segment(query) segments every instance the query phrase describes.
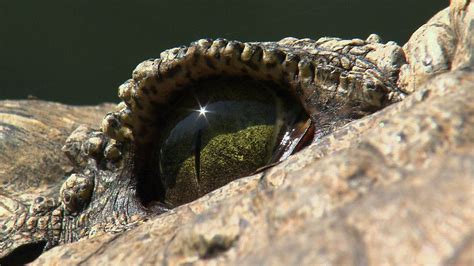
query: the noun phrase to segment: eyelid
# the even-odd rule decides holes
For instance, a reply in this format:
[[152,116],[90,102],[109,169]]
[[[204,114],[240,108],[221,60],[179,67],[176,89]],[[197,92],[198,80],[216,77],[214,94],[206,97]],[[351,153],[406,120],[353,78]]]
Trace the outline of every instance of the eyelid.
[[[308,114],[312,115],[324,111],[328,105],[335,109],[350,103],[356,103],[350,108],[369,109],[378,109],[390,102],[402,99],[405,94],[394,85],[395,70],[380,68],[365,57],[370,51],[369,43],[360,40],[344,41],[337,39],[322,39],[315,41],[306,39],[300,40],[288,38],[276,43],[243,43],[236,41],[202,39],[192,43],[189,47],[184,46],[167,50],[161,53],[160,58],[143,62],[134,71],[132,77],[119,88],[119,96],[123,101],[120,110],[107,115],[102,124],[103,130],[109,136],[120,141],[134,140],[137,145],[147,145],[157,129],[152,126],[159,123],[160,111],[166,108],[175,92],[198,80],[213,76],[245,76],[259,80],[271,80],[279,83],[298,99]],[[343,48],[348,51],[339,52]]]

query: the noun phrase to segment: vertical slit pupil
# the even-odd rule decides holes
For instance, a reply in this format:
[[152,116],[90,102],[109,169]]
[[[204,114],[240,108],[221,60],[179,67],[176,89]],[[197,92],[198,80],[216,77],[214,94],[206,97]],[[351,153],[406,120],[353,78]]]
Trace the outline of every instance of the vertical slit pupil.
[[198,129],[196,133],[195,132],[195,136],[193,144],[193,150],[195,161],[195,172],[198,184],[199,183],[200,183],[201,176],[200,172],[201,156],[202,135],[202,133],[203,129]]

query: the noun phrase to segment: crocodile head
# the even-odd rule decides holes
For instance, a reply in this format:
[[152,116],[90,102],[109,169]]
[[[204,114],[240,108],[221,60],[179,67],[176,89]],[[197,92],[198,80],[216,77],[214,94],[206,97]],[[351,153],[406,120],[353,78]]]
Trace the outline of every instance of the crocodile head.
[[[2,225],[0,235],[0,257],[8,259],[20,255],[29,248],[40,251],[62,244],[76,241],[103,233],[121,232],[137,225],[176,206],[189,202],[237,178],[263,171],[344,124],[402,99],[407,94],[397,87],[398,72],[405,60],[402,48],[392,42],[382,43],[377,35],[371,35],[367,40],[353,39],[322,38],[318,40],[287,38],[277,42],[245,42],[202,39],[185,46],[163,51],[159,58],[141,62],[133,72],[132,78],[120,86],[118,94],[122,101],[114,111],[104,117],[100,131],[81,126],[71,134],[62,150],[75,166],[74,172],[65,180],[56,198],[38,197],[27,207],[21,209]],[[209,119],[204,127],[182,122],[187,119],[202,120]],[[212,119],[213,112],[221,118]]]

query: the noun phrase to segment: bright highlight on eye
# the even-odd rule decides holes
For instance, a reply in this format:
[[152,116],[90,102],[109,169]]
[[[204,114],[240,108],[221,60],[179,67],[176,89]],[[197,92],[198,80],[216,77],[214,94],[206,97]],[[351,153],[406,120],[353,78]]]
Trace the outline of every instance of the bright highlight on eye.
[[210,111],[206,110],[206,106],[200,106],[200,109],[198,110],[199,114],[199,116],[206,116],[204,115]]

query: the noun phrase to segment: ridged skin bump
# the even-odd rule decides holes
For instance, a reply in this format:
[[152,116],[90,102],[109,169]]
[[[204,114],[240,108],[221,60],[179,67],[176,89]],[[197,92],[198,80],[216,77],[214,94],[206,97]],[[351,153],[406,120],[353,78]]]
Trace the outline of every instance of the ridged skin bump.
[[[122,109],[108,115],[103,122],[103,131],[112,138],[119,140],[130,140],[135,138],[137,142],[147,143],[155,132],[150,125],[156,122],[155,117],[156,113],[166,106],[173,93],[197,81],[214,76],[243,76],[264,81],[273,81],[287,87],[291,93],[297,97],[308,113],[316,113],[329,103],[357,102],[363,108],[380,108],[392,102],[400,100],[406,95],[396,85],[399,68],[405,62],[401,48],[392,41],[386,44],[376,43],[380,40],[372,35],[366,42],[360,39],[344,40],[333,38],[322,38],[318,40],[286,38],[278,42],[244,43],[222,39],[213,40],[202,39],[192,43],[187,47],[180,47],[167,50],[161,53],[160,58],[143,62],[133,71],[133,76],[119,88],[119,97],[123,100]],[[384,55],[384,60],[379,59],[377,55]]]

